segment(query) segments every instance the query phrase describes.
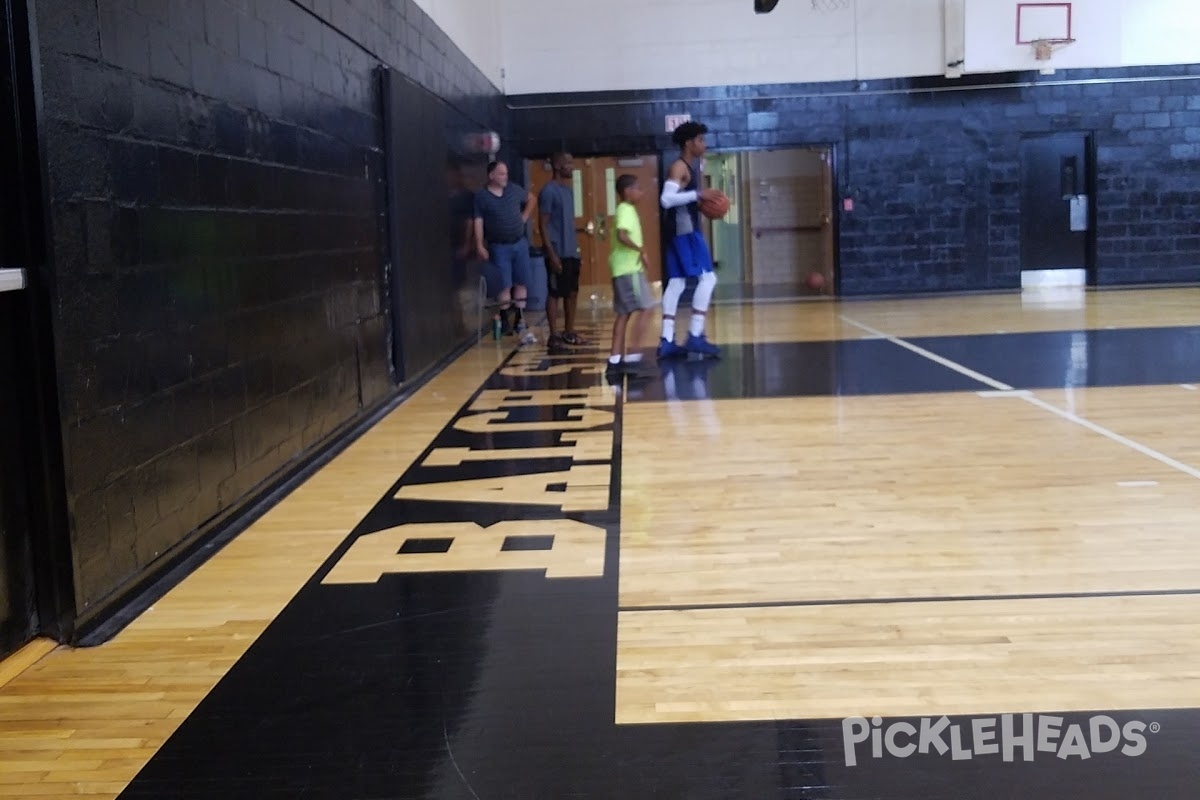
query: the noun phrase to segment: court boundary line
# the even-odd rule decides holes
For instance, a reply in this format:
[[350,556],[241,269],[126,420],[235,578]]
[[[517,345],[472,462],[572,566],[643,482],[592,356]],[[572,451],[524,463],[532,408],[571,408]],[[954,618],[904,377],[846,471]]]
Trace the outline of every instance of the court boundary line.
[[893,336],[853,319],[845,314],[839,314],[839,318],[845,322],[869,333],[880,336],[894,344],[931,360],[947,368],[990,386],[1001,392],[1013,392],[1011,396],[1080,426],[1200,481],[1200,470],[1078,415],[1057,407],[1038,397],[1031,391],[1020,393],[1013,387],[975,371],[965,366],[920,347],[899,337]]
[[1121,591],[1007,594],[1003,595],[964,595],[836,599],[697,604],[630,606],[619,606],[618,613],[707,611],[712,610],[741,610],[761,608],[788,608],[869,605],[889,605],[931,603],[1000,602],[1027,600],[1095,599],[1104,598],[1187,596],[1200,595],[1200,588],[1188,589],[1140,590]]
[[943,366],[1002,392],[1014,392],[1015,387],[1003,383],[929,351],[903,339],[888,334],[863,323],[857,321],[843,314],[839,314],[839,318],[845,322],[861,329],[871,335],[885,340]]

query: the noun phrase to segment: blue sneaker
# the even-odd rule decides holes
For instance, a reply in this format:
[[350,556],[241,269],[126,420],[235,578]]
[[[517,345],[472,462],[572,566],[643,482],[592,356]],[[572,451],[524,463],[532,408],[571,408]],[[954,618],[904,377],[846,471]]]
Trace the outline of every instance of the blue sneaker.
[[716,358],[720,356],[720,349],[714,345],[710,343],[704,335],[696,336],[689,334],[685,347],[686,351],[698,354],[707,357]]
[[683,347],[681,347],[674,342],[664,338],[660,340],[660,342],[657,352],[657,358],[660,360],[679,358],[686,358],[688,351]]

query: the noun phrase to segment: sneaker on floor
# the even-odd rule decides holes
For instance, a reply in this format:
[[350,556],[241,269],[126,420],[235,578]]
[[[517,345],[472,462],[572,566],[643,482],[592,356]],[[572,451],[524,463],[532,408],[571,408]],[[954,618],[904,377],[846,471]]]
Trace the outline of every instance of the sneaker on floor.
[[634,369],[623,372],[624,376],[630,385],[641,384],[645,384],[654,380],[656,376]]
[[685,345],[686,352],[696,353],[705,357],[717,358],[720,354],[720,349],[708,341],[703,334],[699,336],[689,335]]
[[677,358],[683,358],[687,356],[688,350],[678,345],[673,341],[663,338],[660,342],[657,352],[657,358],[661,360]]
[[610,382],[618,381],[623,378],[633,382],[647,381],[655,378],[656,376],[648,373],[641,369],[642,362],[627,362],[623,361],[615,364],[610,361],[606,367],[606,376]]

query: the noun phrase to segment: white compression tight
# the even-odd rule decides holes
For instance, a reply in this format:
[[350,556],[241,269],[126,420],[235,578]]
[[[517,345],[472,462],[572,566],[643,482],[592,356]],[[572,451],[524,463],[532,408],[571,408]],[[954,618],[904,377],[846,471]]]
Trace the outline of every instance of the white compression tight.
[[[706,271],[699,279],[692,301],[692,315],[688,333],[697,336],[703,334],[705,326],[705,318],[717,281],[715,273]],[[662,337],[670,341],[674,341],[675,318],[680,298],[686,286],[686,279],[677,277],[669,280],[667,286],[664,290],[662,303],[663,325]]]
[[705,272],[700,278],[693,299],[693,310],[698,311],[703,314],[708,310],[717,281],[715,272]]

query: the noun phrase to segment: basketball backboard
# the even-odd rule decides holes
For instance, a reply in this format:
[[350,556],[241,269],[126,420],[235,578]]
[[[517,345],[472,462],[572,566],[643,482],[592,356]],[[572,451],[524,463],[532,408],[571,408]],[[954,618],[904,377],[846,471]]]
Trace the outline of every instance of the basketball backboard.
[[1017,45],[1031,45],[1039,41],[1072,41],[1072,3],[1017,3]]
[[1034,57],[1039,64],[1042,74],[1054,74],[1054,69],[1050,62],[1056,49],[1074,43],[1073,32],[1072,3],[1017,3],[1017,45],[1031,47]]

